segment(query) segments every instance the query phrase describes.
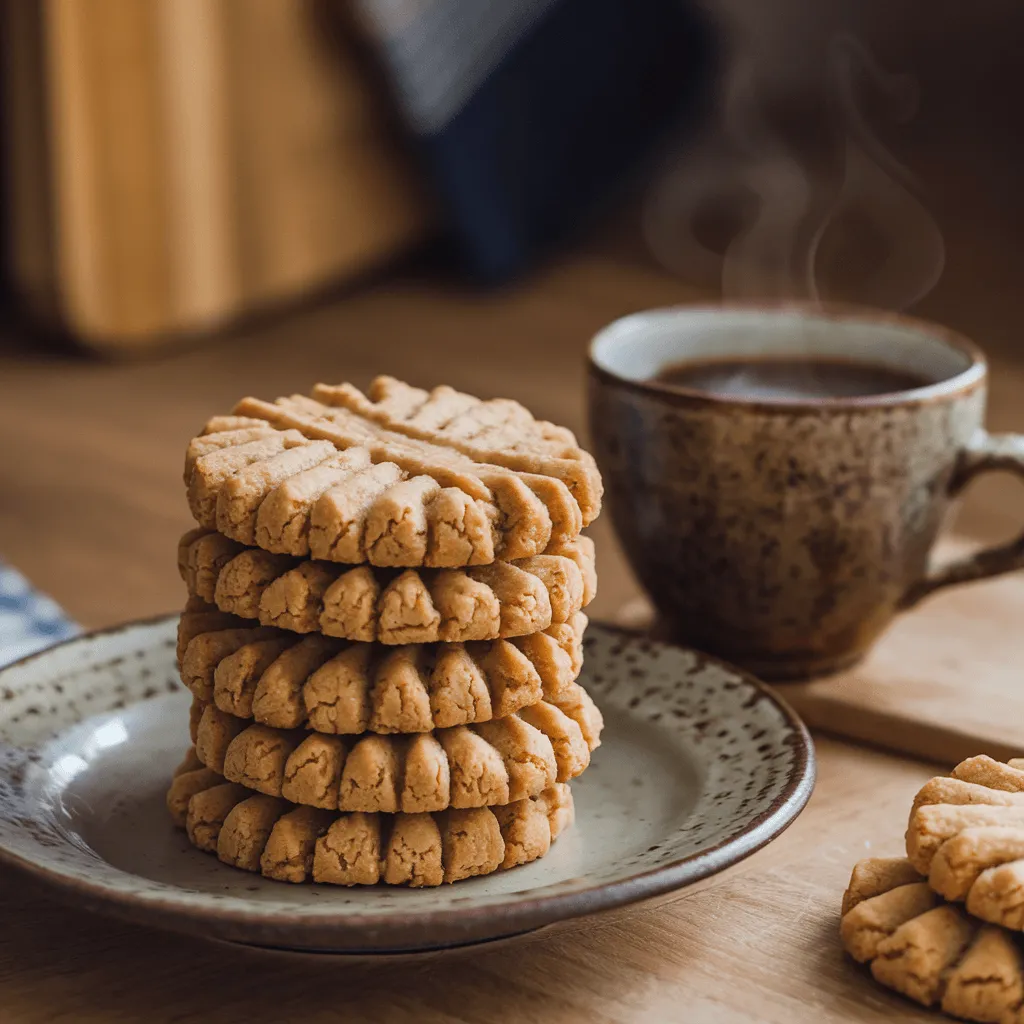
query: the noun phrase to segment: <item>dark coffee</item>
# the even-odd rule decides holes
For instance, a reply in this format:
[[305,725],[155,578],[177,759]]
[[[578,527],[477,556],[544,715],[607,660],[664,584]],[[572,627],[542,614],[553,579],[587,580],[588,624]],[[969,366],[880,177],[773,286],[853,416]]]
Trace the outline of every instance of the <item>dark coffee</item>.
[[656,379],[661,382],[726,397],[772,400],[850,398],[891,394],[925,386],[933,381],[920,374],[877,364],[825,357],[781,357],[765,356],[756,358],[739,357],[696,360],[669,366],[658,373]]

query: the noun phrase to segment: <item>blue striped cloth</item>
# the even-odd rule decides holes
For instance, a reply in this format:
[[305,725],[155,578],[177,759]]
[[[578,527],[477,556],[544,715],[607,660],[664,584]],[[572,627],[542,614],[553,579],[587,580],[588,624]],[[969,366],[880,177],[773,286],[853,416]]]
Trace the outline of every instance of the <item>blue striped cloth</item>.
[[0,563],[0,667],[78,633],[78,627],[51,598],[35,590],[21,574],[9,566]]

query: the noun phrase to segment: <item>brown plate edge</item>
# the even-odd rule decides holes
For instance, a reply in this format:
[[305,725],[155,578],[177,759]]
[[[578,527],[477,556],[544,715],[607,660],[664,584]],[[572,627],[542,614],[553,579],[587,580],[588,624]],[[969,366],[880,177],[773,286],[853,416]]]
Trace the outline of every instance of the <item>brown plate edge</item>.
[[[481,907],[392,915],[384,922],[371,914],[342,914],[335,918],[285,920],[278,914],[255,910],[181,907],[172,897],[116,893],[104,886],[63,876],[0,847],[0,863],[26,873],[47,887],[73,899],[81,907],[130,922],[247,945],[358,954],[427,951],[466,945],[529,932],[553,923],[614,909],[663,895],[714,875],[759,851],[792,824],[808,802],[816,780],[814,746],[806,726],[785,700],[754,676],[722,660],[694,651],[702,661],[733,673],[779,709],[790,728],[796,757],[783,791],[771,805],[717,845],[618,882],[603,884],[575,892]],[[177,619],[175,612],[81,633],[3,667],[0,676],[61,646]],[[594,621],[591,626],[653,644],[681,647],[664,641],[649,640],[640,632],[612,624]]]

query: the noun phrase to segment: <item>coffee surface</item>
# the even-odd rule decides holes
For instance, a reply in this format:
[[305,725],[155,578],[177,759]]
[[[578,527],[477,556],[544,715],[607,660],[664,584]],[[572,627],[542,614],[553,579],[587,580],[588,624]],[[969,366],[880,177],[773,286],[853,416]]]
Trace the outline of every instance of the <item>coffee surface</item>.
[[765,357],[756,358],[724,358],[687,361],[664,368],[655,378],[661,382],[726,397],[775,400],[850,398],[892,394],[924,386],[933,382],[920,374],[867,362],[823,357]]

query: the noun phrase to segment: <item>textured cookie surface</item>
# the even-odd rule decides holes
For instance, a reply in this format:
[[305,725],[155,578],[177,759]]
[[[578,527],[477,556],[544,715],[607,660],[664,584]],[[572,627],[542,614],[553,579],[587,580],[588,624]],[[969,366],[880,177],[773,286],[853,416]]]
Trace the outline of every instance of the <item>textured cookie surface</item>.
[[[325,733],[414,733],[502,718],[541,700],[573,702],[576,692],[574,681],[582,668],[582,634],[587,619],[580,613],[569,623],[550,626],[546,631],[508,640],[393,646],[346,641],[315,634],[300,636],[293,632],[259,627],[254,622],[225,616],[200,602],[184,612],[178,638],[186,642],[180,658],[181,678],[197,699],[215,703],[222,711],[280,728],[306,728]],[[218,616],[229,621],[224,629],[196,633]]]
[[258,626],[256,622],[243,620],[236,616],[221,612],[213,605],[197,597],[190,596],[180,617],[177,633],[176,658],[180,667],[183,662],[184,655],[191,640],[203,633],[220,631],[226,629]]
[[954,769],[951,777],[938,777],[928,781],[915,798],[906,835],[907,857],[935,892],[947,900],[965,903],[967,911],[980,919],[1018,931],[1024,930],[1024,761],[999,762],[983,755],[965,760]]
[[463,569],[384,569],[370,566],[344,567],[326,561],[302,560],[243,546],[216,532],[189,531],[179,544],[179,568],[192,597],[214,604],[222,612],[300,633],[318,633],[344,639],[399,644],[485,640],[534,634],[555,623],[568,622],[595,596],[594,546],[588,538],[577,538],[554,553]]
[[197,522],[239,542],[281,554],[357,564],[458,567],[543,554],[550,546],[570,542],[599,513],[602,487],[596,464],[567,430],[535,419],[518,403],[501,400],[484,402],[444,387],[426,393],[390,378],[377,378],[366,396],[350,385],[317,386],[314,399],[296,395],[269,403],[245,398],[230,416],[215,417],[189,445],[184,469],[190,507]]
[[959,906],[943,901],[907,858],[872,858],[856,864],[844,899],[840,932],[844,948],[859,962],[868,963],[876,981],[927,1006],[934,1006],[955,1017],[976,1022],[1024,1022],[1024,959],[1018,934],[982,921]]
[[295,803],[331,810],[394,813],[413,813],[501,805],[536,796],[552,785],[578,776],[589,764],[591,752],[600,743],[601,713],[580,687],[570,700],[561,705],[546,700],[500,720],[406,736],[365,734],[354,738],[252,725],[209,704],[202,709],[195,726],[195,751],[201,765],[248,789]]
[[[292,883],[314,882],[349,886],[379,884],[434,886],[524,864],[546,855],[552,841],[573,822],[573,802],[568,786],[557,783],[536,796],[499,807],[398,814],[346,813],[293,804],[279,798],[250,792],[202,768],[183,769],[175,778],[167,800],[176,824],[185,828],[191,842],[200,849],[217,855],[222,862],[269,878]],[[176,813],[184,800],[184,817]]]

